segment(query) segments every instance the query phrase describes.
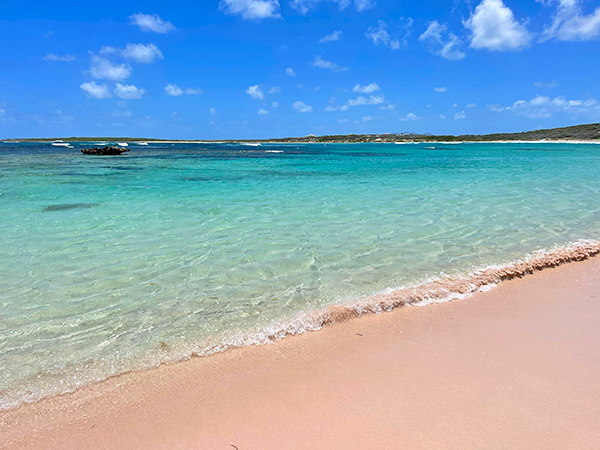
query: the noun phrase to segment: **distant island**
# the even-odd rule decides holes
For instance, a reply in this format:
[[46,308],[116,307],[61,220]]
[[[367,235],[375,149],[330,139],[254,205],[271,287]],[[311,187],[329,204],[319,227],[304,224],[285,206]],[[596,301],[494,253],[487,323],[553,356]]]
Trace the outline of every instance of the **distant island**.
[[58,139],[67,142],[90,142],[101,141],[128,142],[133,143],[137,142],[190,143],[225,143],[242,142],[265,143],[381,143],[404,142],[475,142],[508,141],[600,141],[600,123],[573,126],[512,133],[498,133],[479,135],[442,135],[407,133],[362,134],[332,135],[317,136],[313,134],[301,137],[294,137],[263,139],[211,140],[185,140],[117,137],[74,137],[26,139],[4,139],[5,142],[51,142]]

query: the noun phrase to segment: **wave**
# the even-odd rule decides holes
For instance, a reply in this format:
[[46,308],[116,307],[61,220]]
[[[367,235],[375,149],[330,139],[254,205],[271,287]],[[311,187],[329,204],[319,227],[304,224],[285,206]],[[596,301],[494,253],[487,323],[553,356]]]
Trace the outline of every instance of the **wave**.
[[404,306],[421,305],[446,302],[470,297],[479,292],[488,291],[503,281],[520,278],[538,271],[571,262],[583,261],[600,254],[600,241],[592,240],[584,240],[548,250],[541,250],[523,259],[500,265],[495,265],[475,270],[465,275],[442,276],[418,285],[391,289],[381,293],[335,304],[316,310],[302,312],[290,320],[276,321],[261,329],[250,333],[237,333],[211,343],[206,342],[166,355],[161,352],[162,356],[127,370],[121,370],[116,373],[96,373],[86,377],[80,373],[71,381],[59,379],[56,384],[34,391],[29,387],[19,394],[0,391],[0,411],[18,407],[22,404],[35,402],[47,397],[73,392],[79,388],[133,371],[151,369],[163,364],[183,361],[195,357],[203,357],[233,349],[271,343],[287,337],[317,330],[363,316],[391,311]]

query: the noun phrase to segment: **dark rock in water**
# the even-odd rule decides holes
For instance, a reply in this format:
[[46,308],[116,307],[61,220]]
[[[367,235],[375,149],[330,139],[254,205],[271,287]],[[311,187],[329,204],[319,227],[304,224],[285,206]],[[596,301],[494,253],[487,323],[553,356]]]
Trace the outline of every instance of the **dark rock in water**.
[[109,155],[120,155],[125,152],[127,152],[130,150],[127,148],[108,146],[100,147],[84,149],[80,150],[83,154],[96,155],[102,155],[100,156]]
[[99,205],[96,203],[77,203],[73,204],[58,204],[46,206],[42,211],[44,212],[57,211],[63,211],[67,210],[76,209],[93,208]]

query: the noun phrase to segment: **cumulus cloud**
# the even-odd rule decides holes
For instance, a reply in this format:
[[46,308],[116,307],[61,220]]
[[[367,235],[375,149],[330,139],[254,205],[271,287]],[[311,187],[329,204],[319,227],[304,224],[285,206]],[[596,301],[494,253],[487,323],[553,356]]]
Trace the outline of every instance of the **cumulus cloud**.
[[163,60],[163,55],[156,45],[152,43],[148,44],[143,44],[127,44],[125,49],[121,51],[123,57],[134,61],[139,63],[143,63],[147,64],[155,62],[158,59]]
[[221,0],[219,8],[227,14],[236,15],[241,15],[243,19],[258,20],[269,18],[280,18],[279,8],[280,6],[278,0]]
[[298,112],[302,113],[306,113],[313,112],[313,110],[312,106],[308,105],[305,103],[301,101],[297,101],[292,104],[292,109],[293,109]]
[[209,109],[209,113],[213,116],[214,116],[218,115],[217,111],[214,107],[210,107]]
[[174,84],[167,84],[165,87],[165,92],[167,95],[174,96],[179,96],[183,94],[183,90],[178,86]]
[[430,53],[440,56],[445,59],[452,60],[459,60],[464,58],[467,55],[458,48],[462,45],[462,41],[453,33],[448,31],[448,28],[446,24],[441,24],[436,21],[428,22],[428,26],[425,32],[419,36],[418,40],[424,43]]
[[245,92],[249,95],[255,100],[263,100],[265,97],[264,93],[257,84],[253,86],[250,86]]
[[380,107],[380,110],[386,110],[390,111],[395,109],[395,105],[393,104],[388,104],[388,105]]
[[279,102],[272,102],[271,105],[274,108],[278,108],[280,106]]
[[408,38],[412,32],[413,19],[409,18],[408,19],[400,18],[401,24],[401,28],[404,34],[401,38],[393,37],[387,30],[387,25],[384,20],[377,20],[378,24],[377,27],[369,27],[365,35],[369,39],[376,45],[382,44],[393,50],[397,50],[401,48],[401,46],[406,46]]
[[269,111],[263,108],[260,108],[257,112],[257,114],[262,115],[268,115],[269,113]]
[[446,87],[435,87],[434,90],[435,92],[442,93],[447,91],[449,89]]
[[363,86],[359,84],[356,84],[353,89],[353,92],[368,94],[375,92],[380,90],[380,88],[376,82],[373,82],[373,83],[366,85]]
[[466,108],[473,108],[477,107],[477,104],[475,103],[470,103],[466,105]]
[[172,96],[180,96],[184,94],[189,95],[198,95],[203,93],[202,89],[188,88],[184,90],[175,84],[167,84],[165,87],[165,94]]
[[75,61],[76,57],[72,54],[63,55],[59,55],[51,53],[47,53],[42,59],[46,61],[65,62],[70,62]]
[[536,87],[546,89],[552,89],[559,86],[559,83],[555,80],[553,80],[549,82],[535,82],[532,84]]
[[500,105],[496,104],[494,105],[487,105],[487,107],[491,110],[489,111],[498,112],[502,112],[506,109]]
[[597,100],[592,98],[585,100],[569,100],[562,96],[556,97],[552,99],[546,96],[537,96],[529,101],[521,100],[514,102],[512,106],[504,108],[505,110],[530,118],[548,118],[557,113],[567,113],[576,116],[584,116],[595,119],[600,118],[600,106]]
[[405,117],[398,119],[401,121],[414,121],[419,120],[422,118],[411,112],[409,112]]
[[321,55],[320,55],[315,58],[315,59],[312,64],[315,67],[332,70],[332,71],[337,72],[347,71],[349,69],[346,67],[341,67],[336,63],[329,61],[323,59]]
[[126,99],[141,99],[144,93],[145,93],[145,89],[138,88],[134,85],[125,85],[117,83],[114,91],[115,95],[121,98]]
[[476,49],[485,49],[491,51],[503,51],[518,50],[528,46],[532,38],[531,34],[527,30],[524,24],[521,24],[515,20],[512,10],[505,5],[501,0],[483,0],[476,8],[474,12],[463,25],[471,31],[471,42],[470,47]]
[[289,67],[285,69],[285,73],[289,76],[291,77],[295,77],[297,76],[296,72],[291,68]]
[[319,43],[325,43],[329,42],[338,41],[341,39],[342,35],[342,31],[341,30],[337,30],[330,33],[332,34],[327,35],[320,39]]
[[466,115],[464,111],[459,111],[461,112],[457,112],[454,116],[454,119],[457,120],[461,120],[466,118]]
[[80,87],[83,91],[87,93],[90,97],[98,99],[104,99],[109,98],[112,96],[106,84],[98,84],[94,81],[89,82],[81,83]]
[[[340,10],[343,10],[353,5],[356,10],[360,12],[373,8],[376,4],[375,0],[331,0],[339,5]],[[325,0],[291,0],[290,5],[291,6],[299,11],[303,14],[306,14],[309,10],[313,9],[320,3]]]
[[90,74],[93,78],[100,79],[107,79],[113,81],[122,81],[126,79],[131,75],[132,69],[130,65],[126,64],[114,64],[107,59],[96,55],[92,55],[91,60]]
[[142,31],[146,31],[158,33],[162,34],[166,33],[175,29],[171,22],[163,20],[156,14],[152,15],[144,14],[140,12],[129,17],[132,24],[138,26]]
[[281,87],[279,86],[275,86],[271,88],[268,93],[271,94],[277,94],[281,93]]
[[598,7],[591,13],[587,15],[582,13],[581,0],[550,0],[549,4],[557,4],[557,10],[553,18],[552,24],[545,29],[541,40],[555,39],[565,41],[582,41],[594,39],[600,36],[600,7]]
[[340,106],[337,102],[335,98],[331,98],[325,111],[329,112],[342,111],[347,111],[351,107],[357,106],[372,105],[377,105],[385,103],[385,97],[381,95],[376,96],[372,95],[368,97],[360,96],[355,99],[350,99],[344,104]]

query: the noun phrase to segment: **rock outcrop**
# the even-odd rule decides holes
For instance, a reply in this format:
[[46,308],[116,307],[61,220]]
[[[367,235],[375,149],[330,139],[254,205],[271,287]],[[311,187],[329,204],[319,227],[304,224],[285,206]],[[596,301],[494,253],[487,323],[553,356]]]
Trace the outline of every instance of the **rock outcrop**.
[[81,152],[88,155],[98,155],[102,156],[109,155],[120,155],[124,153],[129,151],[129,149],[120,147],[108,146],[104,146],[106,147],[101,147],[82,149]]

